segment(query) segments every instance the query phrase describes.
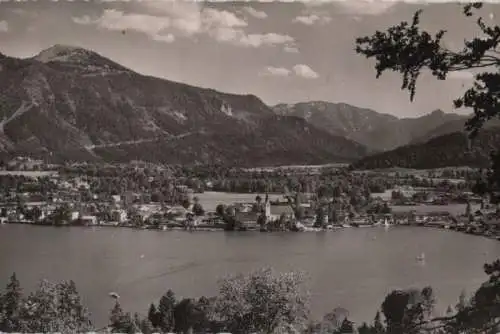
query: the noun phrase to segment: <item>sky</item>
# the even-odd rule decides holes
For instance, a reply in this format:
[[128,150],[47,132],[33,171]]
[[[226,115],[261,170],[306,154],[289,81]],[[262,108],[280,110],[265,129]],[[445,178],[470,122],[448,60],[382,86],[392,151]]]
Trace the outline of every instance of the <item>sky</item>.
[[[408,93],[400,89],[402,81],[400,76],[389,72],[376,80],[374,62],[354,53],[355,39],[387,28],[402,21],[411,19],[414,12],[422,7],[422,26],[432,32],[446,28],[445,40],[449,48],[461,48],[464,39],[479,35],[474,21],[463,16],[458,3],[436,3],[350,0],[342,1],[329,0],[304,2],[204,2],[139,0],[119,1],[102,0],[28,1],[0,0],[0,52],[13,57],[30,57],[55,44],[83,47],[94,51],[140,73],[230,93],[258,95],[267,105],[313,101],[342,102],[402,117],[417,117],[439,109],[448,112],[454,111],[452,101],[474,83],[470,73],[460,73],[440,82],[428,74],[419,79],[415,100],[410,102]],[[485,20],[491,23],[500,21],[500,4],[488,4],[481,10]]]

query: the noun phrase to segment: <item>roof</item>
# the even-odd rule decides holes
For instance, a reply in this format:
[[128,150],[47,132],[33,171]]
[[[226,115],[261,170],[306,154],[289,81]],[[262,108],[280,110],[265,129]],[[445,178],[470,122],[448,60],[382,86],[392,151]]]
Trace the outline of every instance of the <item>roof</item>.
[[236,221],[243,222],[253,222],[257,221],[258,217],[258,214],[253,212],[237,212],[235,216]]
[[271,209],[270,207],[271,213],[272,215],[291,214],[293,215],[295,213],[290,205],[271,205]]

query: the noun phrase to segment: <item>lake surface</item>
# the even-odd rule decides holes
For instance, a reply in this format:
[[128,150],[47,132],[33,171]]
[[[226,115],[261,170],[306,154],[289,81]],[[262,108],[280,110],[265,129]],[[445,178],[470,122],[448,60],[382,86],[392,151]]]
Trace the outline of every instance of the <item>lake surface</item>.
[[[246,272],[266,266],[272,266],[280,270],[303,270],[309,274],[308,286],[312,292],[312,315],[317,318],[336,307],[348,308],[354,321],[371,320],[386,294],[395,288],[423,287],[429,284],[433,287],[439,300],[439,309],[444,311],[447,305],[455,304],[462,289],[472,293],[486,278],[481,265],[500,257],[500,242],[493,240],[450,231],[411,227],[345,229],[331,232],[309,233],[210,232],[150,231],[102,227],[86,228],[82,227],[64,228],[18,225],[0,225],[0,282],[4,285],[13,271],[17,273],[23,287],[31,291],[42,277],[56,281],[73,279],[86,304],[92,312],[97,325],[104,325],[113,303],[108,294],[113,291],[121,295],[121,303],[127,311],[146,313],[150,302],[157,301],[169,287],[181,297],[194,297],[217,294],[217,279],[233,273]],[[427,255],[425,263],[418,263],[415,258],[423,252]]]

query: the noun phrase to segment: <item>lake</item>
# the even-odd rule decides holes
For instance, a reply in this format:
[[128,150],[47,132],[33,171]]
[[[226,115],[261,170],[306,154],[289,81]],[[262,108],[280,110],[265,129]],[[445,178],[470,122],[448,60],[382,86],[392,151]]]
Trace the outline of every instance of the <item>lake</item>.
[[[348,308],[354,321],[371,320],[386,294],[395,288],[402,288],[432,286],[439,300],[439,309],[444,311],[447,305],[455,304],[462,289],[471,292],[487,278],[482,269],[483,263],[490,262],[500,256],[500,241],[450,231],[412,227],[349,229],[318,233],[200,232],[131,230],[123,228],[89,227],[62,228],[20,225],[0,225],[0,282],[4,285],[13,271],[17,273],[23,287],[30,291],[41,278],[57,281],[73,279],[97,325],[104,325],[114,301],[108,295],[111,291],[119,293],[123,307],[128,311],[146,313],[150,302],[155,301],[169,288],[184,297],[216,294],[218,279],[232,273],[244,272],[270,265],[280,270],[303,270],[309,274],[308,285],[312,294],[312,314],[316,319],[336,307]],[[417,262],[416,257],[425,251],[426,263]]]

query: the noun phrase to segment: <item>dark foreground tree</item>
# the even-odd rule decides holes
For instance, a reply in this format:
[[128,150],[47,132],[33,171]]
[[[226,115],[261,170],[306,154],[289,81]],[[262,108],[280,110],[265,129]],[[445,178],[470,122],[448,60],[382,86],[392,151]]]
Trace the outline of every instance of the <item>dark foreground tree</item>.
[[20,286],[20,283],[17,278],[15,273],[13,273],[8,284],[7,284],[5,292],[0,297],[0,332],[10,332],[14,331],[19,330],[20,316],[20,312],[22,304],[22,290]]
[[[410,100],[414,99],[418,77],[425,71],[429,72],[439,80],[445,80],[450,72],[463,71],[473,71],[475,75],[474,85],[453,102],[456,108],[464,107],[473,109],[474,115],[465,125],[472,139],[483,126],[485,122],[500,116],[500,28],[498,20],[488,23],[477,14],[482,7],[481,2],[463,5],[463,14],[467,17],[475,19],[478,27],[478,37],[464,41],[463,50],[450,50],[442,44],[446,31],[442,30],[433,35],[419,27],[421,10],[416,12],[411,23],[403,22],[388,29],[384,32],[378,31],[372,36],[361,37],[356,40],[356,51],[368,58],[374,58],[376,62],[377,79],[386,71],[393,71],[402,74],[402,88],[410,91]],[[496,330],[500,322],[500,260],[490,265],[486,265],[485,271],[491,278],[476,292],[471,301],[454,315],[432,321],[440,324],[446,333],[489,333]],[[500,154],[492,154],[493,163],[489,179],[490,190],[500,185]],[[394,311],[394,319],[387,319],[388,331],[395,330],[404,324],[404,313]],[[394,302],[405,303],[406,296],[390,296]]]
[[483,6],[479,3],[465,5],[463,11],[466,16],[475,18],[479,31],[478,37],[465,41],[463,50],[454,51],[443,46],[442,39],[447,31],[441,30],[433,36],[428,32],[421,29],[419,25],[422,10],[416,12],[411,23],[404,22],[390,28],[384,32],[377,31],[373,36],[362,37],[357,39],[356,51],[368,58],[374,58],[376,62],[377,79],[386,71],[393,71],[401,73],[403,77],[402,89],[409,89],[411,101],[415,95],[417,79],[425,71],[429,72],[439,80],[445,80],[450,72],[467,71],[478,69],[486,70],[475,75],[475,81],[473,87],[466,91],[464,95],[454,101],[456,108],[464,107],[472,108],[475,114],[467,123],[467,128],[472,135],[476,134],[485,122],[500,115],[500,27],[497,20],[497,25],[488,25],[482,17],[477,16],[475,11]]

